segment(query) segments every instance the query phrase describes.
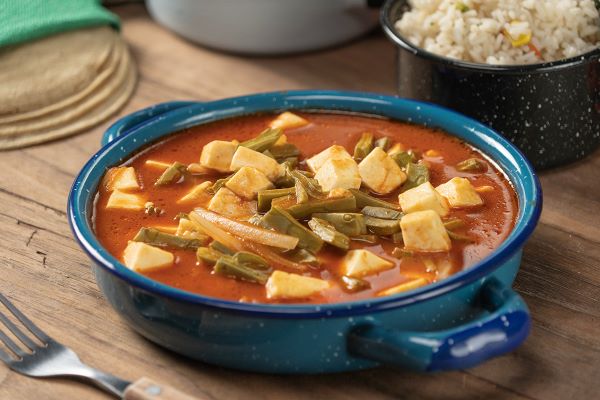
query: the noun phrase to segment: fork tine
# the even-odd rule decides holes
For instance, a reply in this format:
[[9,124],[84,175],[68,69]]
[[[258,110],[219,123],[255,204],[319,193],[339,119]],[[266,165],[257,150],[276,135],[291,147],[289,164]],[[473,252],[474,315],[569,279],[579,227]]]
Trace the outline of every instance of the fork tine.
[[11,364],[14,361],[13,358],[8,355],[4,350],[0,349],[0,360],[1,360],[7,364]]
[[0,320],[16,337],[31,350],[33,350],[37,347],[35,343],[21,331],[22,330],[18,327],[11,321],[0,311]]
[[12,312],[23,325],[28,329],[41,341],[45,344],[52,340],[23,314],[3,295],[0,292],[0,301],[8,310]]
[[26,354],[19,346],[15,344],[15,342],[4,333],[5,332],[0,331],[0,341],[1,341],[13,352],[20,357],[24,357]]

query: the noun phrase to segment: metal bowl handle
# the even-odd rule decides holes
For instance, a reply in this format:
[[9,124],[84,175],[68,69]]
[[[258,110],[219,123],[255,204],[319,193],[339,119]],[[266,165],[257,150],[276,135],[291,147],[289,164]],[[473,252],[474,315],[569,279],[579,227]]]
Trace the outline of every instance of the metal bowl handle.
[[481,299],[489,312],[474,320],[460,326],[444,330],[427,332],[411,332],[388,328],[375,324],[362,325],[354,329],[348,336],[348,349],[354,355],[380,362],[397,366],[416,371],[435,371],[465,369],[481,363],[486,360],[509,352],[523,342],[529,333],[531,321],[528,309],[522,298],[511,288],[494,279],[486,282],[480,290]]
[[121,136],[129,133],[151,120],[153,120],[161,115],[173,110],[198,103],[191,101],[173,101],[158,104],[138,111],[128,115],[118,120],[107,129],[103,135],[101,141],[101,145],[104,146]]

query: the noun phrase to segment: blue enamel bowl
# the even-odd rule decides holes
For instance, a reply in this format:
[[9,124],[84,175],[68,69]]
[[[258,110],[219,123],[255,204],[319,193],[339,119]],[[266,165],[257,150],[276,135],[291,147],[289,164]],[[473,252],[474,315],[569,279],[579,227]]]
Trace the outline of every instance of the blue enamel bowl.
[[[292,91],[250,95],[205,103],[193,102],[169,102],[139,111],[121,119],[108,129],[103,138],[103,146],[84,166],[73,185],[68,202],[68,216],[75,238],[91,259],[98,286],[115,310],[139,333],[150,340],[173,351],[205,362],[237,369],[270,373],[320,373],[366,369],[385,363],[416,371],[432,371],[468,368],[514,349],[528,336],[531,320],[527,307],[523,300],[511,287],[520,264],[523,245],[533,231],[541,213],[542,197],[539,182],[530,164],[512,144],[489,128],[460,114],[427,103],[374,94],[333,91]],[[315,305],[278,305],[237,303],[186,292],[149,279],[130,270],[104,249],[94,234],[91,218],[95,194],[105,170],[127,159],[143,147],[182,129],[227,118],[262,112],[279,112],[283,110],[337,110],[376,115],[442,129],[470,143],[488,155],[504,171],[517,192],[520,208],[515,228],[505,242],[487,258],[444,280],[412,291],[388,297],[344,303]]]

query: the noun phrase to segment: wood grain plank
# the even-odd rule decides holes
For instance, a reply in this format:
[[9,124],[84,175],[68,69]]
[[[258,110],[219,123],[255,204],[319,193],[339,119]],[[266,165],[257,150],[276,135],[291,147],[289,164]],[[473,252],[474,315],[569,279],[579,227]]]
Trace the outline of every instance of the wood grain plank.
[[530,336],[522,347],[508,355],[493,360],[469,371],[481,378],[485,378],[499,385],[509,387],[516,392],[532,398],[554,400],[586,398],[591,392],[592,383],[600,364],[600,353],[595,344],[571,339],[571,335],[577,334],[572,327],[564,326],[558,319],[548,326],[540,325],[538,321],[542,312],[549,307],[555,312],[555,308],[549,302],[543,302],[541,307],[538,300],[528,303],[534,316],[534,325]]
[[542,216],[542,222],[553,225],[566,232],[570,232],[577,236],[590,240],[597,245],[600,244],[600,213],[596,212],[600,209],[600,186],[596,183],[598,179],[597,174],[600,167],[600,149],[584,160],[569,166],[559,167],[549,171],[541,172],[540,177],[544,193],[544,210]]
[[592,242],[574,236],[541,223],[535,233],[527,245],[522,269],[515,287],[526,293],[558,304],[591,316],[600,316],[600,275],[597,267],[600,263],[600,247]]
[[[50,168],[47,162],[24,156],[22,151],[4,152],[2,155],[2,167],[3,171],[0,175],[0,189],[40,203],[57,210],[65,211],[66,207],[66,201],[68,190],[73,180],[71,176],[59,172],[55,169]],[[22,161],[27,159],[27,163]]]

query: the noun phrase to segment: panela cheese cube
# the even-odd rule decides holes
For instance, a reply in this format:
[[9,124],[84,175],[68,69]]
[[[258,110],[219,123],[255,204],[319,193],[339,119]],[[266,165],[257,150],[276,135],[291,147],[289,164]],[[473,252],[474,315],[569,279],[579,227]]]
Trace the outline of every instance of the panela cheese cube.
[[231,161],[230,169],[233,171],[237,171],[244,167],[252,167],[263,173],[270,181],[274,181],[283,174],[283,167],[274,159],[266,155],[242,146],[240,146],[235,152]]
[[230,172],[230,165],[234,154],[238,146],[237,142],[232,142],[216,140],[209,143],[204,146],[200,157],[200,162],[201,166],[221,172]]
[[315,179],[317,180],[324,191],[329,191],[335,189],[356,189],[360,188],[361,180],[356,162],[352,159],[331,159],[324,163],[315,175]]
[[195,186],[185,195],[176,202],[181,204],[186,203],[201,205],[209,200],[211,197],[207,190],[214,184],[210,181],[205,181]]
[[438,213],[432,210],[426,210],[424,211],[418,211],[407,214],[403,216],[400,222],[404,244],[406,249],[415,251],[432,252],[449,251],[451,248],[451,242],[443,223]]
[[409,213],[426,210],[433,210],[443,217],[449,214],[449,204],[445,197],[439,194],[431,184],[430,182],[426,182],[416,187],[408,190],[399,195],[399,203],[404,213]]
[[106,188],[108,191],[119,190],[136,190],[141,188],[137,180],[136,172],[133,167],[116,167],[108,170],[105,179],[106,184]]
[[229,189],[225,187],[221,187],[210,201],[207,208],[212,211],[225,216],[237,219],[241,219],[248,218],[256,213],[257,209],[257,205],[255,201],[247,201],[238,196]]
[[456,177],[443,184],[438,186],[436,189],[439,193],[447,199],[451,207],[455,208],[470,207],[482,205],[483,201],[469,180],[465,178]]
[[284,112],[277,117],[277,118],[270,122],[269,126],[272,128],[289,129],[300,127],[309,124],[309,121],[297,115],[290,112]]
[[307,298],[329,288],[329,283],[324,280],[276,270],[270,276],[266,284],[267,297],[270,299],[300,299]]
[[267,176],[256,168],[246,166],[239,169],[224,185],[239,196],[247,200],[256,199],[258,191],[263,190],[270,189],[274,187],[271,181],[267,177]]
[[334,145],[307,159],[306,163],[310,170],[315,173],[329,160],[353,160],[352,156],[348,153],[344,147],[338,145]]
[[111,194],[108,200],[106,207],[108,209],[116,209],[139,210],[143,210],[145,207],[145,202],[143,198],[138,194],[126,193],[119,190],[114,190]]
[[370,189],[381,194],[388,194],[400,186],[407,179],[406,175],[392,158],[383,150],[379,147],[375,147],[358,165],[359,172],[363,183]]
[[394,267],[394,263],[384,259],[367,250],[361,249],[356,250],[349,250],[342,263],[342,273],[347,276],[356,278],[374,274]]
[[172,253],[147,244],[142,242],[138,242],[130,241],[123,253],[123,259],[126,266],[131,269],[138,272],[147,272],[158,269],[165,268],[172,266],[174,261],[174,257]]

